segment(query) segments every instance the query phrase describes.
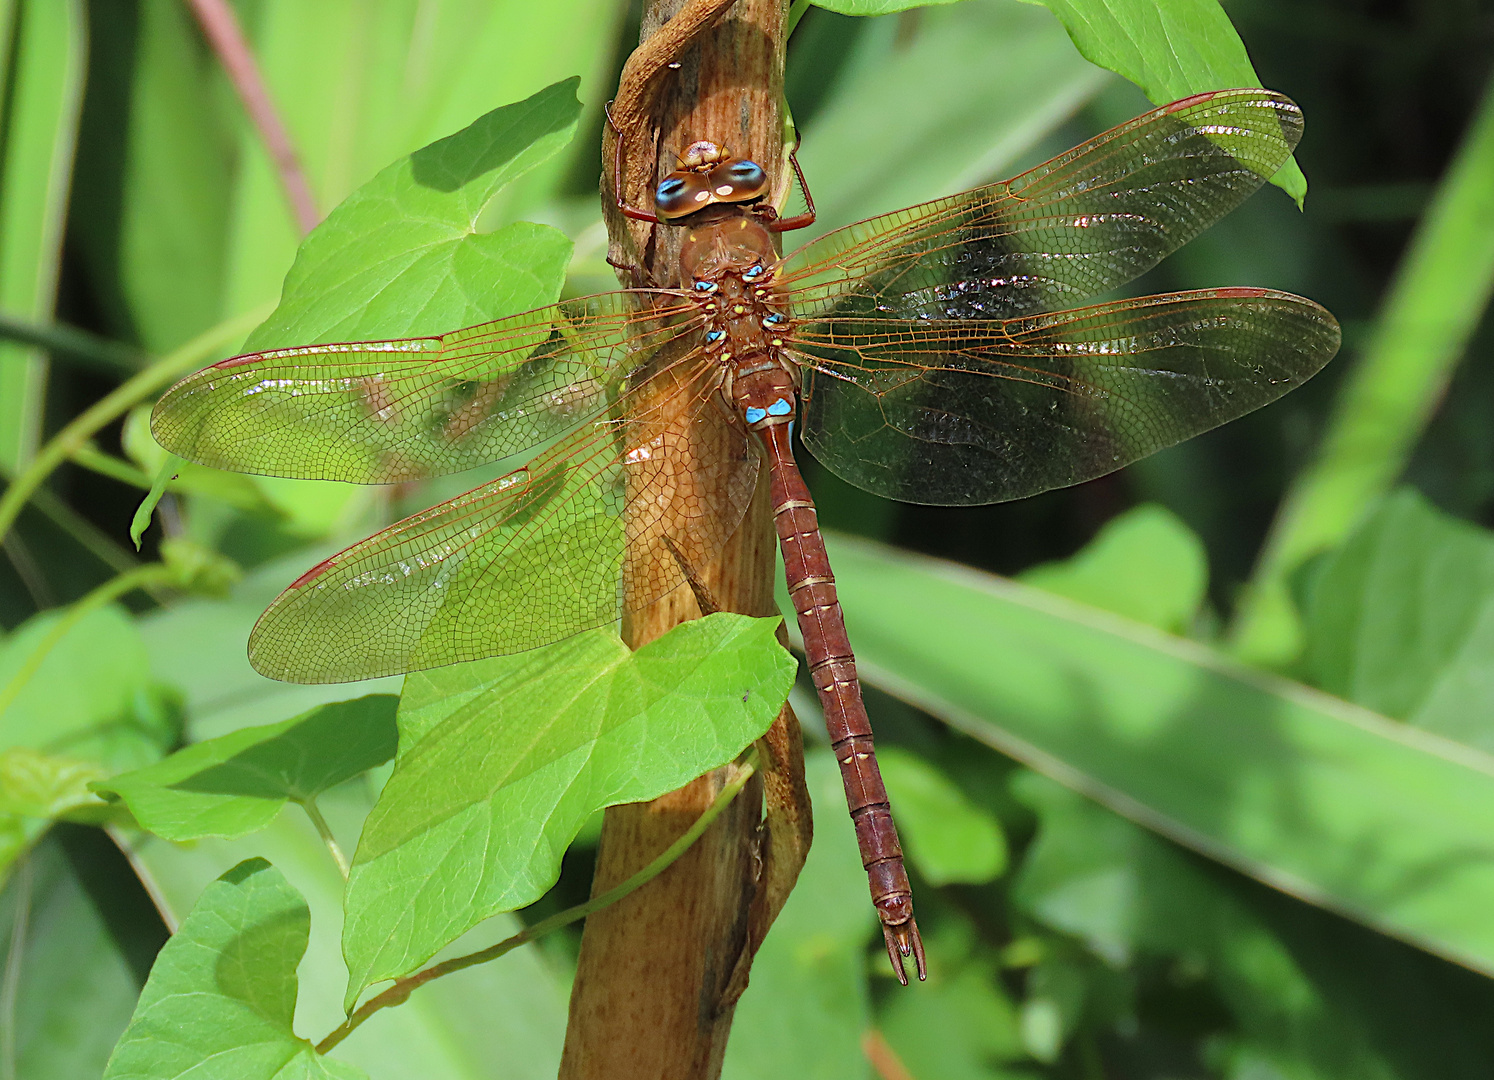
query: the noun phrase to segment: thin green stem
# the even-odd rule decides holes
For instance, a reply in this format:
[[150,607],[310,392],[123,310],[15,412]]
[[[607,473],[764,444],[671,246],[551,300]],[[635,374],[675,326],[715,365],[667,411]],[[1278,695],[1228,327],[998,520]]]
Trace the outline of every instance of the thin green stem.
[[344,880],[348,879],[350,872],[350,865],[325,818],[320,811],[313,795],[297,800],[328,849]]
[[240,339],[269,314],[269,304],[219,324],[141,371],[77,417],[60,431],[17,476],[0,499],[0,537],[8,532],[30,496],[59,465],[82,447],[102,428],[182,375]]
[[148,491],[152,485],[151,478],[145,473],[131,463],[102,451],[89,442],[75,451],[70,456],[70,460],[81,467],[124,484]]
[[0,690],[0,714],[4,713],[39,669],[48,655],[74,626],[91,612],[134,590],[167,583],[171,580],[171,572],[165,565],[157,563],[143,566],[122,574],[101,585],[67,608],[47,632],[7,683]]
[[36,324],[0,313],[0,338],[43,348],[55,358],[77,361],[82,367],[107,375],[129,376],[141,371],[146,361],[144,354],[128,346],[64,324]]
[[507,939],[484,950],[442,962],[402,979],[358,1008],[347,1020],[316,1045],[317,1053],[326,1054],[378,1010],[403,1003],[416,988],[436,978],[496,959],[519,947],[617,902],[655,878],[687,851],[734,799],[755,772],[758,752],[754,746],[734,768],[734,773],[713,802],[680,837],[648,865],[607,892],[532,925]]
[[794,0],[791,4],[787,18],[787,24],[785,39],[791,36],[798,24],[810,5],[810,0]]

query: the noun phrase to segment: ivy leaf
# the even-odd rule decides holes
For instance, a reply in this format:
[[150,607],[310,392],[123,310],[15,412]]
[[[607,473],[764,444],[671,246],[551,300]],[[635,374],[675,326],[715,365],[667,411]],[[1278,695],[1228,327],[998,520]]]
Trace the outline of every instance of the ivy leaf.
[[280,306],[247,340],[246,352],[270,347],[439,333],[552,303],[557,299],[572,245],[557,229],[522,222],[485,232],[484,213],[503,187],[563,149],[573,138],[581,107],[574,94],[580,80],[573,78],[551,85],[525,100],[490,111],[463,130],[435,142],[390,165],[346,199],[305,239],[287,276]]
[[396,742],[395,711],[399,699],[391,695],[374,695],[321,706],[281,723],[243,729],[186,748],[153,765],[93,784],[93,790],[121,797],[142,826],[165,839],[180,842],[210,836],[236,838],[266,827],[287,801],[308,802],[330,788],[393,758]]
[[105,770],[96,763],[44,754],[26,747],[11,747],[0,751],[0,884],[4,883],[14,862],[36,842],[53,822],[60,820],[96,824],[110,817],[108,806],[89,790],[89,783],[105,775]]
[[186,919],[158,955],[131,1020],[109,1060],[103,1080],[165,1080],[193,1076],[231,1077],[240,1080],[364,1080],[367,1075],[353,1066],[321,1057],[292,1028],[297,992],[296,969],[306,949],[310,928],[310,912],[302,896],[264,859],[249,859],[234,867],[206,889]]
[[403,749],[377,806],[367,819],[349,880],[343,946],[350,973],[348,1008],[369,983],[405,974],[485,918],[530,904],[557,880],[561,855],[591,814],[606,806],[655,798],[730,760],[765,731],[787,696],[796,664],[774,637],[778,621],[721,613],[682,625],[633,653],[610,630],[585,633],[545,650],[411,674],[399,713]]

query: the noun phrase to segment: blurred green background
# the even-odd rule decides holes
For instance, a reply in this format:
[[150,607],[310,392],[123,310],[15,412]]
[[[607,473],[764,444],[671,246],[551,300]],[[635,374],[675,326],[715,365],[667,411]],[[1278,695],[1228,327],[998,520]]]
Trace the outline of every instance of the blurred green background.
[[[1304,107],[1305,208],[1271,187],[1132,287],[1135,293],[1247,283],[1298,292],[1329,307],[1345,328],[1342,355],[1307,386],[1260,412],[1105,478],[1017,503],[964,510],[898,506],[855,491],[802,457],[827,528],[1025,580],[1030,588],[963,577],[844,540],[833,550],[908,851],[933,974],[908,992],[890,980],[811,696],[797,696],[818,811],[815,854],[757,965],[735,1027],[726,1076],[1282,1080],[1488,1077],[1494,1065],[1494,489],[1494,390],[1485,306],[1494,272],[1494,5],[1482,0],[1227,0],[1261,82]],[[176,355],[182,372],[233,352],[277,297],[299,237],[261,145],[185,5],[174,0],[0,0],[0,471],[10,480],[56,456],[5,537],[0,569],[0,956],[0,1080],[99,1075],[161,945],[208,881],[249,855],[266,855],[312,902],[314,939],[302,969],[298,1032],[321,1035],[339,1016],[338,877],[307,823],[287,812],[252,837],[181,844],[98,827],[85,781],[144,764],[181,745],[399,684],[292,688],[250,671],[242,645],[263,604],[309,564],[410,509],[471,487],[471,476],[393,493],[187,470],[136,555],[128,541],[130,518],[161,462],[138,410],[106,403],[148,361]],[[576,243],[566,294],[613,288],[596,196],[601,109],[637,36],[638,11],[615,1],[241,0],[236,6],[324,213],[390,161],[566,76],[581,75],[582,130],[568,149],[506,190],[485,216],[555,225]],[[1050,9],[1009,0],[972,0],[868,19],[809,9],[789,45],[788,92],[821,230],[1017,172],[1149,107],[1141,90],[1083,60]],[[338,1048],[373,1077],[553,1076],[578,930],[425,989]],[[329,791],[322,808],[350,851],[384,772]],[[568,852],[558,888],[518,918],[531,922],[587,896],[594,830]],[[179,568],[223,556],[244,572],[229,592]],[[954,629],[942,656],[914,646]]]

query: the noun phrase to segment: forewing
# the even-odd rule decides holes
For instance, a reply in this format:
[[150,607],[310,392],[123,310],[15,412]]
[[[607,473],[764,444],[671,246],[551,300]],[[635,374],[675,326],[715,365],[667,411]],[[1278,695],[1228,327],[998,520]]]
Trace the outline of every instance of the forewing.
[[[250,637],[250,662],[265,675],[294,683],[340,682],[400,673],[530,649],[619,619],[624,611],[644,606],[684,583],[679,558],[702,566],[735,530],[754,489],[757,459],[746,435],[706,400],[704,388],[692,387],[694,408],[669,411],[646,407],[626,422],[595,421],[535,458],[528,466],[390,527],[318,565],[282,593],[263,614]],[[719,452],[704,456],[696,452],[708,446]]]
[[[214,467],[268,475],[368,483],[391,483],[462,471],[538,446],[609,409],[626,378],[661,344],[693,329],[692,308],[667,294],[615,292],[577,299],[434,337],[278,349],[225,360],[180,381],[163,396],[152,415],[152,433],[163,446],[186,459]],[[634,298],[660,301],[657,312],[634,311]]]
[[832,232],[787,257],[774,278],[796,319],[811,320],[837,314],[911,318],[999,319],[1065,308],[1136,278],[1242,202],[1286,162],[1302,131],[1301,111],[1289,99],[1263,90],[1229,90],[1185,99],[1134,119],[1016,178],[878,217]]
[[969,505],[1016,499],[1097,477],[1272,402],[1316,373],[1338,351],[1339,327],[1328,311],[1298,296],[1261,289],[1223,289],[1155,296],[998,322],[836,320],[796,334],[790,346],[806,367],[803,440],[814,456],[843,479],[878,495],[918,504]]

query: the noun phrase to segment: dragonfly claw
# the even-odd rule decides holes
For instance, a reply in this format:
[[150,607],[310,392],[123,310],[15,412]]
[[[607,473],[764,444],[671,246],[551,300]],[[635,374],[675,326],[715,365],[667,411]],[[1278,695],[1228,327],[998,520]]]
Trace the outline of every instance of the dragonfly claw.
[[882,924],[889,957],[894,971],[903,987],[910,983],[903,965],[904,957],[913,956],[915,960],[918,979],[925,982],[927,973],[924,949],[915,920],[910,917],[905,922],[895,925]]

